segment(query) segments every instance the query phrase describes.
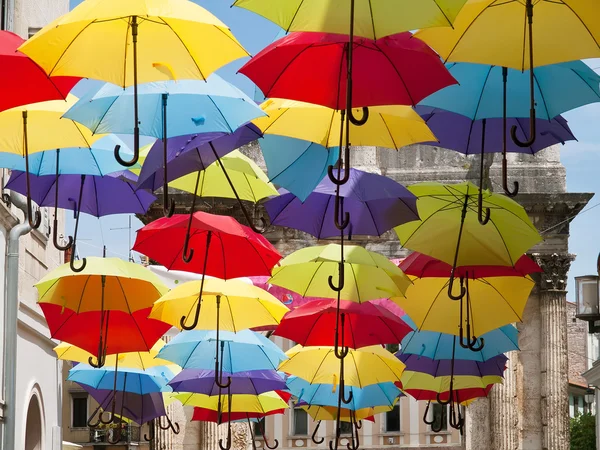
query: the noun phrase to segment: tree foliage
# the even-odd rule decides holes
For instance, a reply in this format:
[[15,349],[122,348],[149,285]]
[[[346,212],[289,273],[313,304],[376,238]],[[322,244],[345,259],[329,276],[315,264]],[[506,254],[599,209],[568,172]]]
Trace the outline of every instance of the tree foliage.
[[596,450],[596,427],[595,416],[589,413],[584,413],[576,416],[575,418],[571,419],[571,441],[570,446],[571,450]]

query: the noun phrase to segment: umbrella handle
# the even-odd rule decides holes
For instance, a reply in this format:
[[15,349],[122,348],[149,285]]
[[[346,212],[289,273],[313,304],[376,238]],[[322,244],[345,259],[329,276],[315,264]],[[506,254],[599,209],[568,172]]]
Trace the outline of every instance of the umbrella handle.
[[148,442],[150,442],[154,441],[155,437],[154,419],[148,423],[149,427],[149,436],[146,434],[144,434],[144,440]]
[[325,438],[321,438],[320,440],[317,440],[316,437],[318,431],[321,423],[321,420],[319,420],[311,436],[311,440],[316,444],[318,445],[324,442]]
[[[349,212],[343,212],[344,197],[339,196],[339,192],[336,192],[336,197],[334,203],[334,221],[336,228],[340,230],[344,230],[349,225],[350,221],[350,216]],[[341,223],[339,220],[340,214],[340,209],[344,217]]]
[[[192,259],[194,254],[194,249],[189,249],[189,244],[191,228],[197,195],[199,183],[201,175],[201,171],[198,171],[192,203],[190,210],[187,227],[182,254],[182,258],[185,263],[189,263]],[[208,252],[209,241],[207,241],[207,250]],[[210,232],[206,239],[210,239]]]
[[121,145],[116,145],[114,151],[114,156],[118,163],[123,166],[127,167],[131,167],[135,165],[138,161],[139,157],[139,148],[134,148],[134,155],[131,160],[125,160],[121,157],[120,152]]
[[215,379],[215,384],[219,387],[223,389],[227,388],[231,385],[232,381],[231,377],[229,375],[227,378],[227,382],[224,384],[217,379]]
[[[169,194],[163,190],[163,216],[169,218],[173,216],[175,209],[175,202],[173,199],[169,199]],[[169,206],[168,207],[165,205],[169,204]]]
[[70,267],[72,271],[77,273],[81,272],[85,269],[87,262],[86,258],[82,258],[82,264],[78,269],[74,265],[74,258],[76,250],[76,245],[80,213],[81,213],[82,198],[86,175],[82,175],[79,195],[78,202],[76,208],[76,217],[75,228],[73,237],[72,250],[72,254],[69,263]]
[[503,187],[505,194],[510,197],[514,197],[518,194],[519,190],[519,184],[517,181],[513,182],[514,188],[513,192],[510,190],[508,186],[507,171],[507,161],[505,157],[504,156],[502,163],[502,169]]
[[449,395],[448,400],[441,400],[440,394],[442,394],[440,392],[436,393],[436,400],[439,404],[444,406],[450,404],[450,403],[452,400],[452,389],[449,390]]
[[363,117],[359,119],[356,118],[353,114],[352,109],[348,109],[347,112],[350,122],[356,126],[361,126],[367,123],[369,116],[369,110],[366,106],[362,108]]
[[[346,399],[345,394],[342,390],[341,395],[342,395],[341,399],[344,404],[349,404],[352,402],[353,398],[353,392],[351,389],[348,394],[349,394],[347,398]],[[342,386],[340,386],[340,389],[342,389]]]
[[192,325],[186,325],[186,321],[188,317],[189,316],[182,316],[180,320],[180,325],[183,330],[187,330],[187,331],[195,329],[198,324],[201,307],[201,299],[199,298],[197,303],[196,308],[194,319]]
[[253,432],[253,427],[249,417],[247,416],[248,429],[250,436],[252,444],[252,448],[253,450],[257,450],[255,439],[255,436]]
[[100,368],[104,366],[106,360],[106,356],[104,353],[103,355],[99,355],[97,358],[97,362],[93,362],[93,357],[89,357],[88,360],[88,364],[93,367],[96,368]]
[[[121,442],[122,434],[122,427],[120,423],[118,427],[119,428],[114,428],[112,429],[116,431],[114,433],[113,431],[113,436],[117,435],[116,436],[116,440],[115,438],[114,440],[109,437],[108,436],[107,441],[111,444],[117,444],[120,440]],[[119,431],[117,433],[116,429],[117,430]]]
[[345,175],[340,179],[336,178],[334,174],[334,166],[329,164],[328,169],[328,175],[331,182],[337,185],[343,185],[348,181],[350,176],[350,172],[349,167],[344,168],[344,161],[349,165],[350,157],[350,148],[349,144],[345,145],[344,152],[344,158],[342,159],[340,153],[340,158],[337,162],[340,164],[339,171],[343,170]]
[[162,416],[159,418],[158,423],[159,428],[163,430],[167,430],[171,429],[173,433],[177,435],[178,434],[180,433],[180,427],[178,423],[176,422],[173,424],[168,415],[164,416],[167,422],[167,425],[165,426],[162,425]]
[[62,246],[58,241],[58,227],[57,212],[59,200],[59,177],[60,173],[59,169],[60,165],[60,149],[56,149],[56,165],[55,178],[56,176],[55,185],[55,199],[54,210],[53,233],[53,243],[55,248],[60,251],[65,251],[72,247],[74,241],[72,236],[68,236],[68,241],[66,245]]
[[333,281],[333,277],[331,274],[328,278],[328,283],[331,289],[335,291],[335,292],[339,292],[343,290],[345,282],[345,275],[344,268],[345,264],[341,261],[338,265],[339,274],[338,281],[338,286],[334,285]]
[[355,414],[354,410],[350,413],[351,423],[351,440],[347,444],[347,450],[358,450],[360,446],[359,434]]
[[478,200],[478,220],[481,225],[485,225],[489,222],[490,218],[491,212],[490,208],[488,207],[485,208],[485,217],[483,214],[483,193],[481,188],[479,189]]
[[433,422],[430,426],[432,431],[436,433],[440,432],[442,430],[443,426],[441,419],[440,422],[439,428],[434,427]]
[[[82,272],[85,268],[87,263],[86,257],[81,259],[82,265],[78,268],[74,266],[74,261],[73,254],[70,259],[69,263],[71,270],[76,273]],[[73,252],[75,251],[76,247],[75,245],[72,245]]]
[[536,121],[535,123],[536,118],[535,107],[530,110],[530,138],[522,143],[518,138],[517,134],[517,126],[515,125],[512,126],[510,131],[513,142],[520,147],[526,148],[532,146],[536,139]]
[[432,401],[428,401],[426,407],[423,417],[423,422],[428,425],[432,425],[435,423],[435,419],[432,419],[431,421],[427,418],[431,402]]
[[356,422],[355,421],[355,425],[356,429],[362,429],[362,420],[360,420]]
[[56,217],[54,218],[53,229],[53,243],[55,248],[60,251],[65,251],[72,247],[73,243],[73,238],[72,236],[68,236],[68,241],[66,245],[62,246],[58,241],[58,231],[57,233],[58,225],[58,221]]
[[455,280],[454,273],[455,272],[452,272],[449,280],[448,289],[448,296],[453,300],[460,300],[466,295],[467,291],[465,287],[464,286],[464,280],[462,276],[460,279],[460,285],[461,291],[459,295],[458,296],[454,296],[452,292],[453,290],[453,285]]
[[483,215],[483,186],[484,182],[483,178],[484,170],[485,143],[486,127],[487,119],[482,119],[482,136],[481,143],[480,166],[479,181],[478,204],[478,220],[481,225],[486,225],[490,218],[490,208],[486,208],[485,218]]
[[26,110],[22,112],[23,134],[24,149],[25,161],[26,165],[25,170],[27,197],[26,195],[27,207],[27,219],[29,224],[32,229],[37,229],[41,223],[41,214],[39,210],[33,212],[30,185],[30,180],[28,146],[28,136],[27,119],[28,113]]
[[[104,412],[100,411],[102,407],[102,404],[99,404],[92,414],[88,419],[87,423],[88,427],[92,428],[96,428],[97,427],[102,423],[103,423],[101,419],[103,413]],[[98,419],[94,422],[92,422],[92,420],[96,414],[99,414]],[[110,397],[108,397],[109,399],[109,403],[110,401]]]
[[[231,432],[231,421],[228,421],[227,443],[224,447],[223,443],[223,439],[221,438],[220,438],[218,443],[221,450],[230,450],[232,445]],[[229,406],[229,409],[231,409],[231,406]]]

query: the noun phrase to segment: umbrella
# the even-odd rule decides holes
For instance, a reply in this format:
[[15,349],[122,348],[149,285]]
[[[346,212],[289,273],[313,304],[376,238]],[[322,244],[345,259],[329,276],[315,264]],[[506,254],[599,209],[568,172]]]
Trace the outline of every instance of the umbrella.
[[136,163],[139,155],[139,113],[137,83],[170,80],[206,79],[212,72],[234,60],[248,55],[226,26],[208,11],[196,4],[182,0],[153,1],[137,0],[125,2],[118,0],[92,0],[84,2],[46,26],[20,47],[21,51],[29,56],[51,76],[62,75],[72,75],[107,81],[123,87],[134,85],[133,105],[134,113],[134,156],[130,161],[124,161],[119,154],[119,149],[115,147],[115,155],[121,164],[130,166]]
[[481,377],[492,376],[497,376],[502,377],[508,359],[505,355],[501,354],[482,362],[471,360],[462,360],[458,358],[450,359],[436,360],[423,356],[399,352],[395,354],[406,366],[406,371],[425,373],[437,378],[448,376],[477,376]]
[[275,285],[269,283],[270,276],[251,276],[246,278],[253,283],[252,284],[268,292],[279,300],[291,310],[293,310],[302,305],[308,302],[317,299],[305,297],[291,290]]
[[[163,195],[165,215],[173,215],[174,203],[168,204],[168,137],[201,132],[222,132],[231,133],[243,124],[264,114],[253,101],[241,91],[215,74],[205,81],[193,80],[164,81],[144,84],[125,89],[111,84],[106,84],[97,91],[87,94],[66,113],[65,117],[72,119],[84,125],[95,133],[111,132],[121,134],[133,134],[139,124],[139,134],[161,138],[163,146]],[[138,123],[131,121],[131,95],[140,95],[138,100],[141,112]],[[133,88],[140,93],[133,94]]]
[[[193,328],[200,329],[221,329],[235,332],[248,328],[267,325],[277,325],[289,309],[270,294],[257,287],[240,280],[224,280],[217,278],[207,278],[203,281],[189,281],[174,288],[155,302],[150,317],[168,323],[181,329]],[[186,319],[196,310],[196,316],[193,325],[186,325]]]
[[[128,316],[137,311],[150,307],[167,289],[153,273],[139,265],[114,258],[105,258],[89,257],[89,263],[79,272],[71,272],[69,264],[65,264],[50,272],[35,285],[38,291],[38,302],[43,305],[48,304],[48,310],[64,324],[69,315],[63,316],[63,309],[67,309],[77,316],[81,313],[96,312],[95,316],[86,316],[88,328],[80,328],[81,323],[72,330],[76,333],[83,334],[91,341],[95,341],[95,333],[89,333],[90,319],[97,318],[100,325],[97,350],[98,364],[103,365],[108,349],[108,338],[113,339],[113,334],[108,335],[109,326],[113,319],[121,323],[129,321],[132,326],[130,318],[113,313],[120,311]],[[143,349],[132,348],[124,351],[147,350],[161,337],[161,333]],[[91,352],[95,351],[72,340],[68,342]],[[152,320],[155,330],[157,325],[165,326]],[[141,318],[145,320],[148,315],[147,311]],[[126,340],[121,344],[130,344]],[[61,330],[66,333],[67,329]]]
[[[511,127],[511,138],[519,146],[530,146],[536,139],[536,124],[535,67],[600,56],[600,24],[596,21],[597,5],[594,0],[563,0],[556,4],[550,1],[527,0],[520,2],[499,3],[494,0],[470,0],[457,16],[454,28],[448,32],[444,30],[421,30],[416,35],[432,46],[445,61],[466,62],[497,65],[522,71],[529,70],[529,137],[524,141],[519,140],[516,126]],[[512,192],[507,189],[506,177],[504,177],[505,191],[514,196],[519,186]],[[555,84],[561,87],[560,91],[568,91],[567,85]],[[503,69],[503,78],[507,77],[508,71]],[[503,106],[506,112],[506,94]],[[558,84],[558,77],[551,82]],[[536,25],[534,34],[534,16]]]
[[[249,330],[241,330],[236,333],[225,331],[220,331],[220,339],[225,349],[222,361],[223,371],[230,373],[236,373],[270,369],[275,370],[281,362],[288,358],[272,341],[260,334]],[[214,369],[214,364],[216,357],[216,350],[214,344],[216,337],[216,331],[193,330],[181,333],[171,340],[159,353],[159,357],[173,362],[181,366],[184,370],[191,369]]]
[[[364,302],[377,299],[403,296],[411,282],[398,267],[382,255],[367,250],[358,246],[347,246],[342,263],[340,259],[340,245],[330,244],[325,246],[317,246],[301,249],[287,256],[273,270],[269,283],[289,289],[306,297],[316,297],[327,298],[331,296],[331,290],[334,286],[341,294],[341,300],[348,300],[356,302]],[[341,274],[342,284],[335,286],[331,285],[335,276]]]
[[338,305],[336,300],[328,299],[310,301],[285,315],[274,334],[291,340],[304,346],[335,345],[335,342],[343,342],[345,346],[352,348],[358,348],[376,344],[399,343],[412,329],[407,323],[384,307],[376,305],[370,302],[359,304],[347,301],[341,301],[339,305],[340,314],[345,316],[344,336],[340,336],[341,329],[336,333],[336,326]]
[[[286,381],[272,369],[270,370],[257,370],[238,372],[223,372],[223,375],[231,380],[230,392],[234,395],[239,394],[247,394],[258,395],[270,391],[287,389]],[[214,370],[200,369],[185,369],[175,376],[169,383],[172,389],[177,392],[187,392],[203,394],[211,396],[218,395],[221,388],[215,384],[215,378],[217,375]]]
[[[181,316],[181,322],[175,322],[184,329],[194,329],[197,326],[200,312],[200,302],[195,301],[203,295],[205,275],[227,279],[248,275],[265,275],[270,273],[272,267],[282,258],[275,248],[263,236],[238,223],[233,217],[212,215],[204,212],[194,212],[190,219],[183,215],[176,215],[171,218],[162,218],[147,225],[138,232],[133,249],[146,255],[170,269],[190,271],[203,274],[197,293],[199,293],[194,301],[196,302],[195,318],[192,325],[185,325],[185,316]],[[193,258],[195,250],[200,250],[203,258]],[[242,282],[242,285],[234,282],[232,285],[241,288],[248,285]],[[166,239],[171,245],[164,245]],[[177,243],[183,240],[183,245]]]
[[23,105],[45,101],[56,100],[65,100],[70,91],[80,79],[76,77],[48,77],[41,67],[28,57],[17,50],[26,40],[9,31],[1,30],[0,35],[0,60],[6,69],[0,73],[0,84],[4,87],[2,97],[0,101],[0,111]]
[[33,216],[29,186],[29,154],[47,150],[54,150],[58,148],[73,147],[90,148],[93,142],[97,139],[84,127],[71,120],[61,120],[62,114],[72,105],[76,102],[77,98],[69,94],[65,101],[61,100],[48,101],[20,106],[0,112],[0,148],[4,152],[25,156],[25,162],[27,209],[28,222],[32,228],[38,228],[41,222],[41,214],[38,210]]
[[[481,143],[481,151],[485,152],[485,137],[491,138],[491,142],[503,143],[501,147],[492,145],[494,152],[503,152],[503,186],[506,193],[512,196],[518,192],[518,182],[513,193],[508,189],[506,151],[533,153],[558,141],[562,142],[572,138],[571,131],[558,129],[558,138],[548,134],[548,122],[534,120],[533,141],[527,142],[526,134],[528,126],[526,120],[514,120],[530,116],[530,107],[527,96],[529,76],[519,71],[496,66],[462,63],[448,63],[449,69],[460,82],[460,86],[453,86],[434,94],[422,101],[422,105],[438,108],[457,113],[478,121],[485,130],[488,123],[497,129],[501,125],[497,134],[486,133],[478,139],[473,136],[474,140]],[[534,95],[540,105],[537,110],[536,117],[550,120],[562,113],[586,104],[600,101],[600,76],[580,60],[566,63],[534,68]],[[522,135],[525,141],[516,141],[507,139],[508,129],[509,124],[513,136]],[[464,153],[468,149],[468,145],[461,148],[448,147]],[[533,145],[540,137],[543,142]],[[502,118],[502,120],[488,121],[488,119]],[[543,125],[538,129],[537,124]]]
[[[239,71],[256,83],[266,97],[295,100],[324,106],[337,110],[346,110],[347,78],[347,53],[350,41],[348,35],[308,32],[291,33],[267,46],[244,65]],[[456,82],[444,67],[437,54],[421,41],[413,38],[411,33],[406,32],[374,40],[356,36],[353,42],[352,107],[391,105],[416,105],[420,100],[437,91]]]
[[[114,397],[115,405],[115,411],[122,411],[122,416],[133,421],[140,425],[162,416],[166,416],[163,394],[159,392],[153,392],[145,394],[140,394],[129,392],[117,391],[116,393],[111,389],[96,389],[87,385],[82,384],[83,389],[99,404],[98,408],[107,409]],[[96,423],[88,423],[88,426],[99,425],[102,419],[101,415]],[[94,412],[90,418],[92,418],[98,412]]]
[[506,325],[481,335],[486,344],[482,349],[477,352],[462,347],[455,340],[455,335],[430,331],[411,331],[401,342],[401,350],[402,354],[413,354],[422,356],[433,359],[451,359],[454,350],[456,359],[465,360],[485,361],[498,355],[515,350],[519,350],[518,343],[518,330],[512,325]]
[[67,381],[72,381],[92,387],[96,389],[111,389],[115,383],[120,386],[124,386],[120,390],[141,394],[146,394],[154,392],[161,392],[174,375],[173,371],[168,366],[154,366],[143,370],[131,368],[120,368],[117,366],[110,367],[96,368],[86,364],[78,364],[69,371]]
[[[355,35],[375,39],[401,32],[430,27],[444,27],[451,26],[458,13],[466,0],[428,0],[420,1],[404,0],[400,2],[387,0],[358,0],[339,2],[335,0],[307,0],[299,2],[278,2],[274,4],[266,0],[235,0],[234,5],[254,12],[272,21],[287,31],[306,31],[350,34],[353,26]],[[352,17],[352,21],[343,20]]]
[[[335,200],[337,185],[327,178],[323,179],[313,192],[303,201],[285,190],[280,188],[280,196],[266,202],[265,207],[271,219],[271,224],[294,228],[308,233],[320,239],[339,235],[341,226],[347,221],[349,226],[345,228],[348,235],[381,235],[395,226],[418,219],[416,208],[416,198],[403,186],[384,176],[365,172],[351,168],[348,182],[339,188],[339,194],[342,199],[339,205]],[[343,223],[339,224],[340,211],[343,211]]]
[[[68,245],[58,247],[61,251],[71,248],[74,256],[76,249],[76,244],[80,213],[83,212],[98,217],[115,214],[131,213],[144,214],[156,198],[150,193],[143,191],[136,191],[135,186],[129,182],[112,176],[74,175],[53,175],[35,176],[25,172],[13,171],[5,187],[6,188],[23,194],[27,193],[39,206],[52,206],[74,211],[76,221],[73,237],[69,236]],[[82,265],[78,269],[74,265],[74,259],[71,257],[70,264],[72,271],[82,270],[86,263],[86,257],[82,261]]]
[[[266,413],[235,412],[233,412],[230,415],[227,411],[223,411],[221,415],[221,422],[231,422],[248,420],[253,421],[257,421],[267,416],[280,414],[284,414],[287,408],[283,408],[270,411]],[[219,421],[219,415],[217,411],[208,408],[194,407],[191,421],[209,422],[218,423]]]
[[327,148],[312,142],[275,135],[266,135],[260,142],[260,146],[266,165],[270,181],[286,189],[304,201],[327,174],[327,167],[335,164],[339,157],[339,148]]
[[[452,185],[446,185],[439,183],[417,183],[408,189],[418,197],[417,204],[420,220],[408,223],[395,228],[401,243],[404,247],[433,257],[452,265],[448,287],[448,297],[458,300],[466,294],[464,287],[458,297],[452,293],[455,271],[458,266],[486,265],[513,266],[523,253],[540,241],[541,237],[529,219],[524,209],[514,201],[506,197],[480,190],[469,182]],[[482,194],[482,207],[494,209],[494,214],[489,219],[493,226],[483,226],[479,221],[480,212],[476,198]]]

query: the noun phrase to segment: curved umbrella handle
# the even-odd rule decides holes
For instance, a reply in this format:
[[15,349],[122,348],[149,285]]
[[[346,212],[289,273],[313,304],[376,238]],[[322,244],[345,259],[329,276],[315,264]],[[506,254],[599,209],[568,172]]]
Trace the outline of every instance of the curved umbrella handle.
[[[182,258],[185,263],[190,263],[192,259],[194,254],[194,250],[193,248],[189,248],[189,241],[190,239],[189,228],[188,226],[188,231],[186,234],[184,242],[182,254]],[[191,218],[190,221],[191,223]]]
[[432,419],[431,421],[427,418],[431,402],[432,401],[428,401],[427,404],[423,417],[423,422],[428,425],[432,425],[435,423],[435,419]]
[[455,272],[452,272],[449,280],[448,291],[448,296],[453,300],[460,300],[466,295],[467,291],[463,284],[464,282],[463,277],[460,278],[460,287],[461,291],[459,295],[457,296],[453,295],[452,290],[453,292],[453,285],[455,280],[454,273]]
[[[99,404],[90,417],[88,418],[87,423],[88,427],[92,428],[96,428],[97,427],[102,423],[103,423],[101,419],[102,417],[103,411],[101,411],[102,405],[103,404]],[[98,419],[94,422],[92,422],[92,420],[97,413],[98,415]],[[109,398],[109,403],[110,401],[110,396]]]
[[263,440],[266,447],[272,450],[276,449],[279,445],[279,441],[276,439],[274,439],[273,444],[274,445],[269,445],[268,441],[264,433],[264,429],[263,428],[262,434]]
[[342,179],[337,179],[334,173],[334,168],[333,164],[328,166],[328,175],[331,182],[337,185],[342,185],[346,183],[349,179],[350,175],[350,170],[348,166],[350,159],[350,146],[346,145],[344,149],[344,157],[339,159],[338,162],[340,166],[339,170],[344,172]]
[[316,444],[318,445],[324,442],[325,438],[321,438],[320,440],[317,440],[316,437],[318,431],[321,423],[321,420],[319,420],[311,436],[311,440]]
[[478,202],[478,219],[480,224],[483,225],[487,224],[490,218],[490,208],[486,208],[485,218],[483,215],[483,186],[484,182],[483,178],[484,168],[485,144],[486,126],[487,120],[483,118],[482,123],[482,139],[481,143],[479,183]]
[[[345,396],[345,394],[343,391],[339,394],[341,394],[341,399],[344,404],[349,404],[352,402],[353,398],[353,391],[351,390],[349,390],[347,399]],[[342,386],[340,386],[340,389],[342,389]]]
[[510,190],[508,186],[507,171],[507,162],[506,158],[503,158],[502,163],[502,174],[503,188],[506,195],[510,197],[514,197],[518,194],[519,190],[519,184],[517,181],[513,182],[514,188],[513,192]]
[[351,422],[351,440],[347,444],[347,450],[358,450],[360,446],[359,433],[359,428],[356,421],[355,413],[353,410],[350,414]]
[[[87,262],[86,258],[82,258],[81,260],[82,264],[80,267],[75,267],[74,264],[74,259],[72,255],[69,263],[70,267],[70,268],[73,272],[77,273],[81,272],[85,269]],[[75,245],[73,245],[72,247],[74,251],[75,249]]]
[[88,360],[88,364],[93,367],[96,368],[100,368],[104,366],[106,361],[106,355],[100,355],[96,358],[96,362],[93,361],[93,357],[89,357]]
[[440,422],[439,427],[435,427],[433,424],[433,422],[430,426],[432,431],[436,433],[442,431],[443,425],[441,419]]
[[180,320],[180,325],[183,330],[187,330],[187,331],[195,329],[198,324],[201,307],[201,300],[199,297],[196,307],[193,324],[189,325],[186,325],[186,321],[189,316],[182,316]]
[[[178,423],[177,422],[173,423],[170,419],[168,415],[165,415],[158,418],[158,424],[159,428],[163,430],[167,430],[171,429],[172,432],[176,435],[180,433],[180,427]],[[163,427],[162,421],[162,417],[166,418],[167,424],[168,425],[164,426]]]
[[221,450],[230,450],[232,445],[231,432],[231,421],[228,421],[227,443],[224,447],[223,442],[223,440],[224,439],[220,438],[218,443]]
[[27,207],[27,219],[29,224],[32,229],[37,229],[41,223],[41,214],[39,210],[33,211],[31,195],[30,182],[29,162],[28,147],[28,132],[27,121],[28,113],[25,109],[22,113],[23,133],[24,151],[26,167],[25,166],[26,187],[27,193],[26,197]]
[[134,154],[131,160],[125,160],[121,157],[120,152],[121,145],[116,145],[114,149],[114,156],[117,162],[121,165],[127,167],[131,167],[135,165],[138,161],[139,159],[139,148],[134,148]]
[[219,379],[215,378],[215,384],[219,387],[223,389],[230,387],[230,386],[232,382],[232,378],[229,376],[227,377],[227,381],[224,385],[222,382],[222,380],[217,380]]
[[344,219],[340,222],[339,220],[340,216],[340,210],[344,211],[343,210],[343,206],[344,198],[339,196],[339,192],[336,192],[336,195],[334,203],[334,224],[338,230],[343,230],[349,226],[350,222],[350,216],[349,212],[344,212],[343,215]]
[[489,222],[490,218],[491,212],[490,208],[488,207],[485,208],[485,217],[483,214],[483,193],[481,188],[480,188],[478,196],[478,220],[481,225],[485,225]]
[[150,442],[154,441],[155,437],[154,418],[152,421],[148,423],[149,427],[149,436],[146,434],[144,434],[144,440],[148,442]]
[[[169,200],[169,196],[168,192],[163,191],[163,215],[168,218],[172,217],[174,213],[176,204],[174,200],[172,199]],[[165,205],[169,205],[168,207]]]
[[517,126],[515,125],[512,126],[510,131],[511,137],[514,143],[520,147],[524,148],[529,147],[535,143],[536,137],[536,119],[535,106],[530,111],[530,138],[523,142],[520,141],[517,135]]
[[441,394],[440,392],[436,393],[436,401],[441,405],[448,405],[452,400],[452,389],[449,390],[449,395],[448,400],[441,400],[440,394]]
[[72,247],[74,241],[72,236],[68,236],[68,241],[66,245],[62,246],[58,241],[58,234],[57,230],[58,226],[58,221],[56,217],[54,218],[53,227],[53,243],[55,248],[60,251],[65,251]]
[[337,292],[339,292],[343,290],[345,283],[345,265],[343,262],[339,262],[341,263],[338,263],[338,269],[339,273],[338,278],[338,285],[336,286],[333,282],[333,277],[331,274],[328,278],[328,283],[331,289]]
[[119,423],[119,426],[116,428],[111,428],[115,431],[113,431],[113,436],[116,436],[116,439],[112,439],[109,437],[108,436],[107,441],[111,444],[116,444],[121,441],[122,435],[122,427]]
[[359,119],[356,118],[353,114],[352,109],[348,109],[347,112],[349,119],[351,123],[357,126],[361,126],[367,123],[369,116],[369,109],[366,107],[362,107],[362,111],[363,117]]

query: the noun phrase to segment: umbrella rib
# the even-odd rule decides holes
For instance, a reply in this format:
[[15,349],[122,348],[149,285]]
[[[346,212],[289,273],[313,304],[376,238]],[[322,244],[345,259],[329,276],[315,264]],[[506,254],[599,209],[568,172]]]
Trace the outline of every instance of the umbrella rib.
[[541,85],[538,80],[536,75],[536,71],[532,69],[529,70],[532,70],[534,79],[537,86],[539,90],[541,99],[544,106],[544,110],[545,110],[548,117],[549,117],[549,121],[554,116],[550,113]]
[[[347,48],[344,44],[343,48],[342,53],[340,60],[340,66],[338,76],[337,90],[336,101],[336,106],[341,106],[337,104],[339,99],[340,99],[341,93],[341,82],[343,75],[343,71],[344,63],[347,59],[347,56],[345,59],[344,56],[347,52]],[[353,43],[348,42],[348,45],[351,45]]]
[[186,369],[189,362],[194,353],[198,348],[202,342],[202,341],[198,340],[200,341],[195,342],[193,348],[189,353],[183,364],[181,365],[182,369]]
[[92,158],[95,164],[98,169],[98,173],[102,176],[106,175],[102,170],[100,164],[97,159],[91,148],[88,148],[90,149],[86,149],[89,151]]
[[80,313],[81,306],[87,285],[91,277],[92,276],[88,275],[85,281],[85,283],[82,289],[80,298],[77,309],[75,312],[78,314]]
[[[326,215],[328,209],[331,201],[331,195],[329,195],[322,215],[321,224],[319,228],[318,235],[316,236],[319,240],[320,239],[322,235],[323,229],[325,223]],[[342,194],[339,196],[343,198]]]
[[290,21],[288,26],[286,30],[287,33],[289,33],[292,27],[294,21],[295,21],[298,14],[300,10],[304,4],[304,0],[301,0],[294,14],[294,15]]
[[371,218],[373,222],[373,224],[378,236],[381,236],[383,233],[380,231],[378,226],[376,222],[373,214],[370,208],[369,203],[370,202],[366,201],[364,203]]
[[559,2],[567,7],[577,18],[581,23],[594,42],[595,42],[597,47],[600,49],[600,42],[598,42],[586,23],[572,7],[567,3],[563,1]]
[[390,129],[389,128],[384,118],[383,117],[382,113],[378,113],[391,139],[395,149],[398,150],[399,148],[395,141]]
[[439,6],[438,0],[434,0],[434,4],[435,4],[439,11],[443,16],[446,20],[449,27],[454,28],[452,22],[446,14],[445,12],[440,5]]
[[448,53],[447,57],[443,59],[446,63],[450,58],[452,54],[456,49],[471,27],[483,13],[487,10],[488,7],[483,8],[473,19],[461,34],[461,35],[456,41],[454,45],[450,51]]
[[[237,329],[233,312],[231,305],[232,302],[230,301],[229,296],[225,295],[227,305],[231,318],[234,331],[236,333],[241,330],[239,330]],[[217,326],[220,326],[220,324],[217,324]]]
[[47,73],[48,77],[52,77],[52,74],[62,59],[73,43],[88,27],[96,22],[94,19],[93,21],[89,22],[84,28],[80,30],[77,34],[71,41],[56,61],[54,65],[51,70]]
[[[164,18],[159,16],[159,19],[170,29],[180,42],[194,63],[202,79],[206,80],[207,77],[205,76],[203,72],[200,68],[195,59],[192,55],[186,44],[184,42],[179,35]],[[220,30],[220,28],[214,25],[213,25],[215,28]],[[239,42],[238,45],[240,45]]]
[[590,84],[582,77],[578,71],[572,68],[568,70],[570,70],[579,78],[580,78],[583,83],[591,90],[596,97],[600,99],[600,97],[598,94]]
[[[522,318],[521,315],[516,312],[511,304],[501,292],[493,285],[484,278],[481,278],[477,280],[485,284],[486,284],[499,294],[498,295],[505,301],[505,302],[514,313],[516,317],[518,317],[520,322],[522,322]],[[525,278],[527,277],[523,277],[521,278]]]
[[405,81],[403,76],[389,57],[386,52],[385,52],[378,46],[376,42],[374,44],[376,48],[378,48],[385,58],[389,63],[390,64],[394,71],[398,76],[411,102],[411,106],[415,107],[418,102],[417,101],[416,103]]
[[369,0],[369,6],[371,22],[373,33],[373,39],[376,40],[377,38],[376,30],[375,27],[375,23],[374,19],[373,12],[372,0]]
[[[361,302],[361,297],[359,287],[354,269],[353,264],[351,263],[349,263],[353,276],[354,281],[356,286],[357,295],[359,304],[363,302]],[[344,264],[346,264],[345,261]]]
[[440,297],[440,295],[447,287],[449,282],[447,281],[441,287],[431,303],[428,309],[421,322],[421,326],[417,327],[421,330],[423,326],[433,307]]
[[325,261],[320,261],[319,263],[319,267],[314,271],[311,277],[311,278],[307,284],[305,289],[302,295],[304,297],[306,297],[306,294],[312,283],[316,275],[316,274],[321,268]]
[[494,220],[492,218],[491,222],[494,227],[496,230],[503,244],[508,256],[512,266],[514,267],[515,263],[513,260],[503,235],[498,228]]
[[[97,216],[99,221],[99,225],[101,226],[100,222],[101,212],[100,214],[99,197],[99,192],[96,180],[96,178],[92,176],[93,190],[96,194],[95,196],[96,210]],[[88,179],[86,178],[85,178],[81,180],[82,190],[85,186],[85,179]],[[78,209],[81,210],[82,206],[83,205],[78,205]]]
[[473,119],[474,119],[478,118],[479,108],[480,108],[483,97],[487,83],[492,71],[495,66],[489,66],[487,73],[484,80],[482,86],[477,104],[475,108],[475,111]]

